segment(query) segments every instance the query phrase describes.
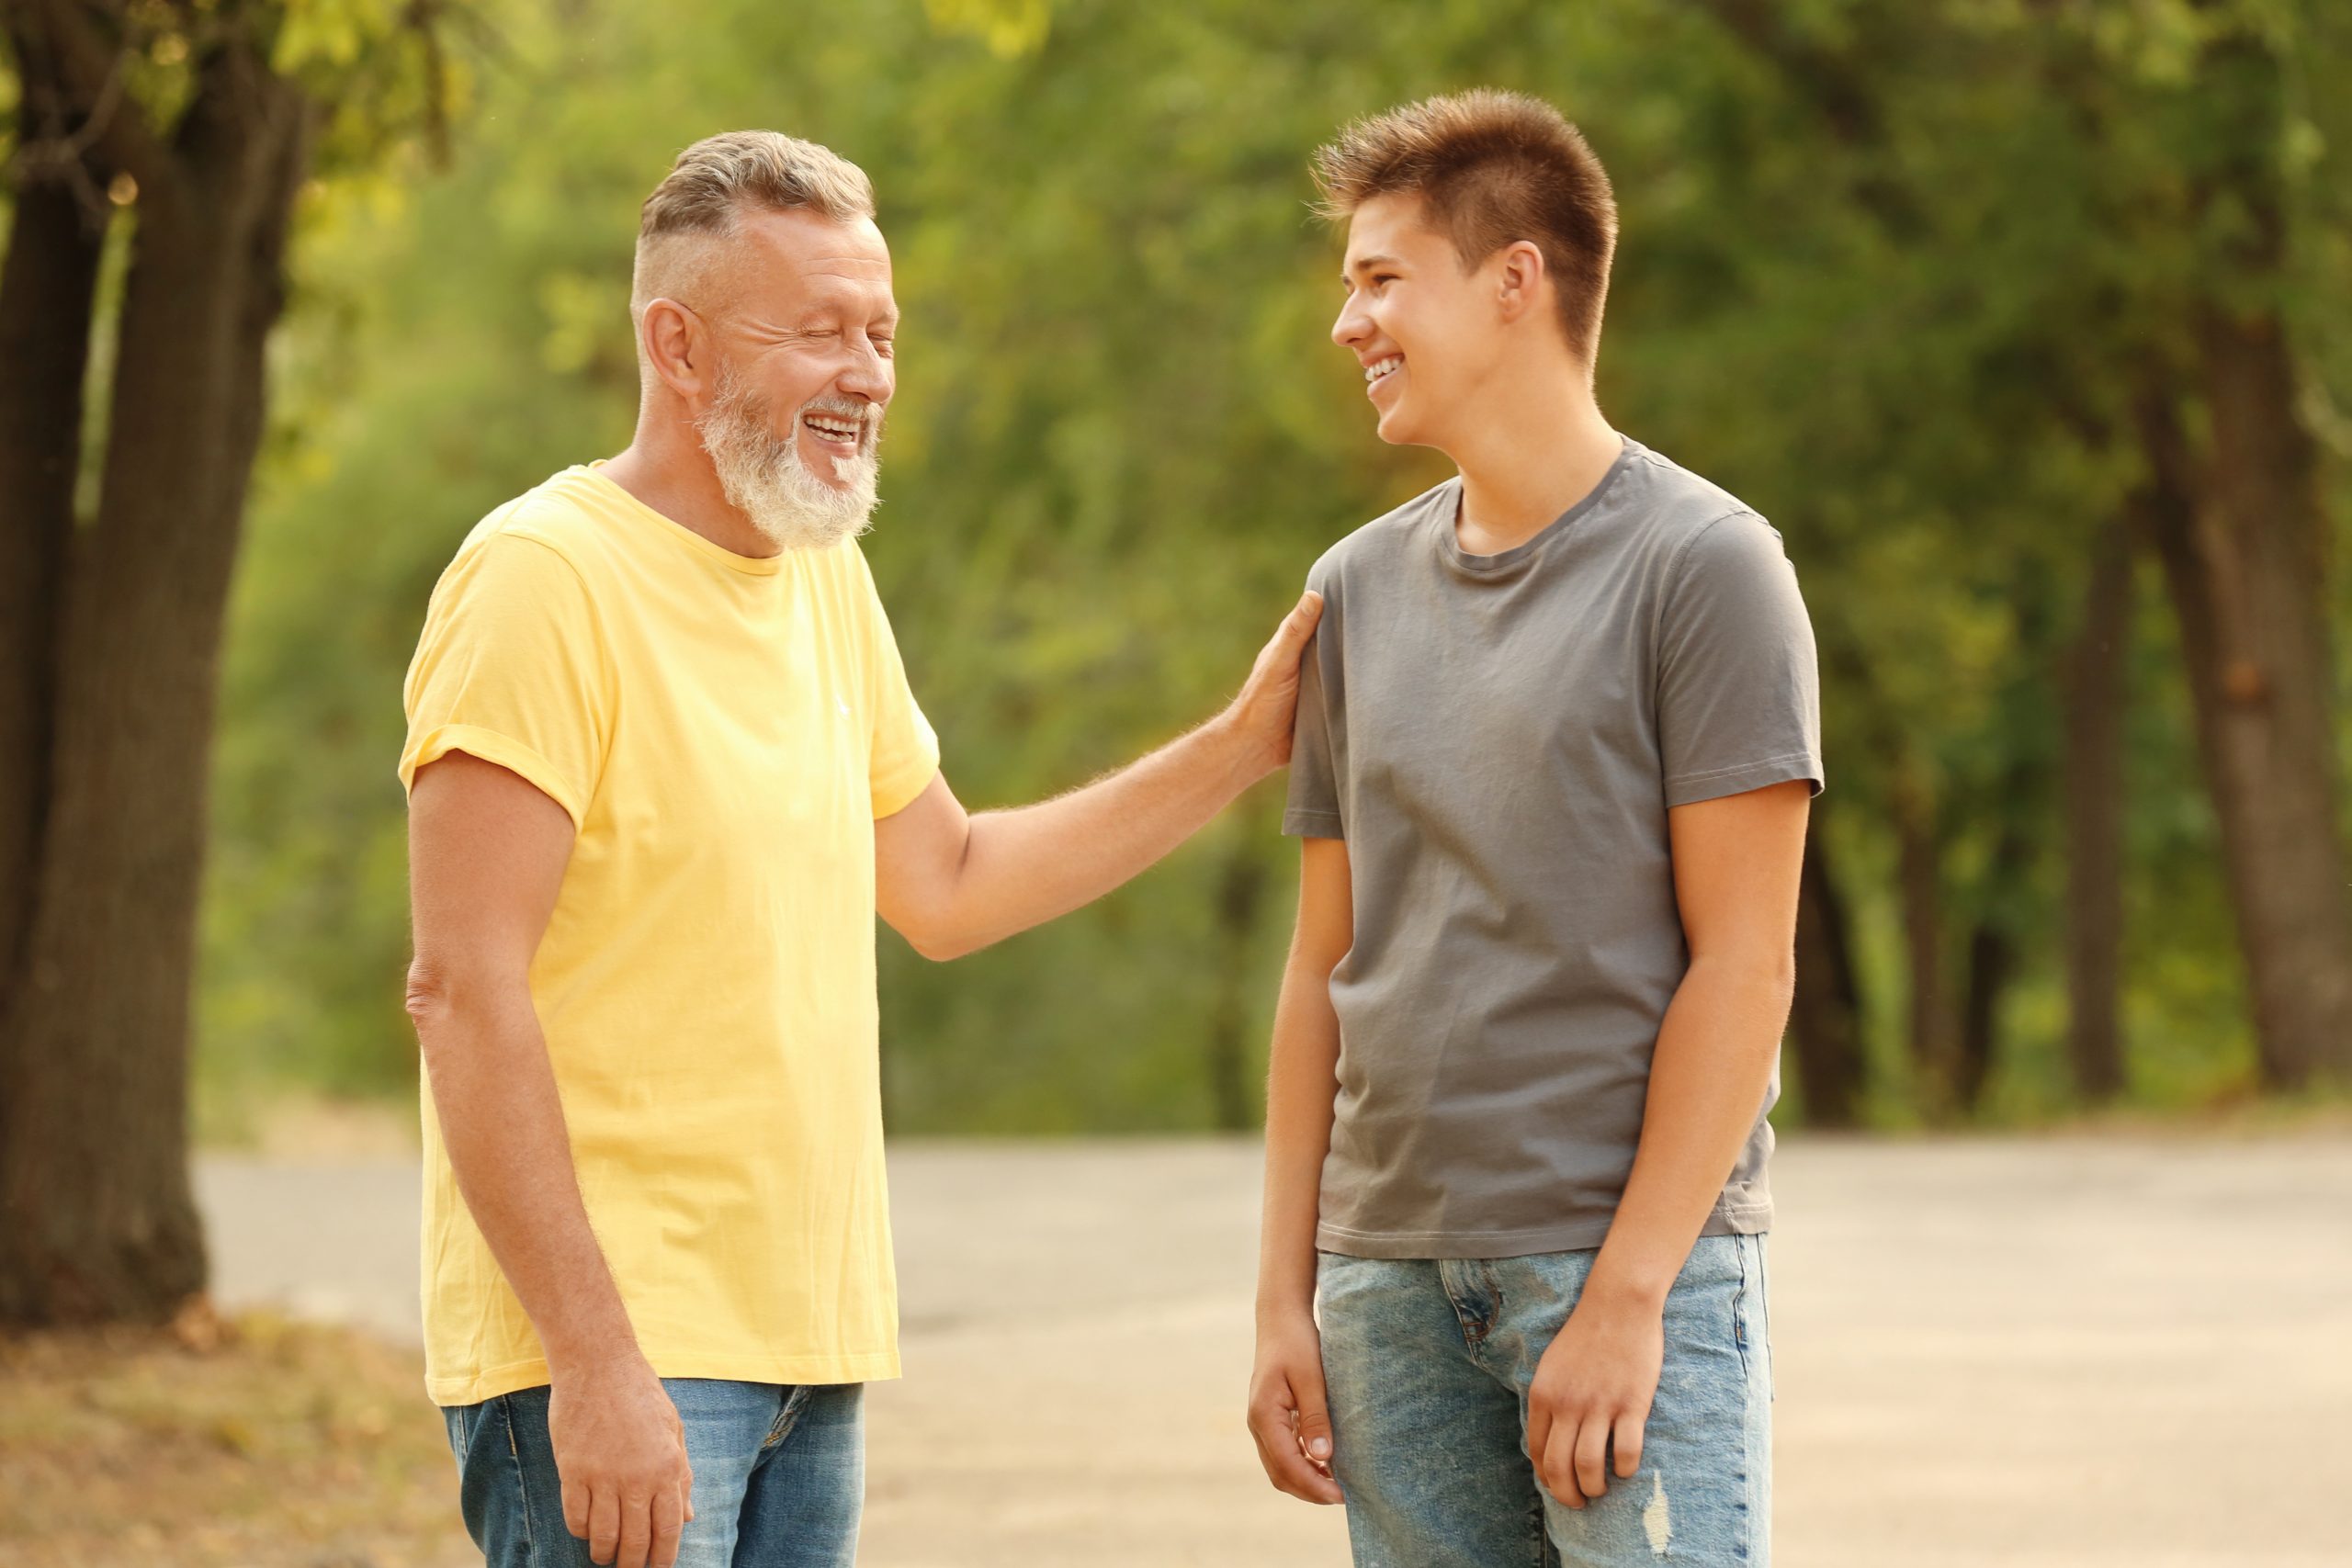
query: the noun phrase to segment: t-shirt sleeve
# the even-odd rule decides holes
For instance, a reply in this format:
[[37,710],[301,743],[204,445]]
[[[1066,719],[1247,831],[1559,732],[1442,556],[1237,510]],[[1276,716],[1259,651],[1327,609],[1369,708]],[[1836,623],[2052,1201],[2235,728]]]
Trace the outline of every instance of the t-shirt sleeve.
[[594,795],[609,737],[608,667],[592,601],[576,570],[553,547],[524,536],[498,534],[460,553],[435,586],[403,691],[408,735],[397,768],[403,788],[413,788],[416,770],[456,750],[512,770],[558,803],[579,829]]
[[868,773],[873,817],[878,819],[892,816],[913,802],[927,787],[940,766],[940,747],[936,735],[914,697],[890,624],[862,552],[854,547],[863,594],[872,721]]
[[1736,513],[1708,525],[1686,546],[1668,587],[1659,635],[1658,712],[1663,780],[1668,807],[1679,806],[1803,778],[1816,795],[1823,786],[1815,643],[1796,578],[1777,530],[1751,513]]
[[1334,584],[1325,573],[1310,574],[1309,586],[1324,595],[1324,614],[1302,656],[1301,683],[1296,709],[1283,833],[1297,837],[1342,839],[1346,837],[1339,788],[1340,759],[1345,745],[1340,612]]

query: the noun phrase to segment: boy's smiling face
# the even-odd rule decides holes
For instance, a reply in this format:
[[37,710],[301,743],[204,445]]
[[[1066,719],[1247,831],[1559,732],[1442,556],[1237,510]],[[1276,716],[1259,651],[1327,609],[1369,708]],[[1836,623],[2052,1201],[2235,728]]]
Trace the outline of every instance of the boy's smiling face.
[[1342,280],[1347,296],[1330,333],[1335,343],[1352,353],[1367,374],[1366,394],[1377,413],[1377,433],[1386,443],[1448,447],[1450,432],[1476,417],[1476,395],[1505,346],[1499,338],[1506,324],[1499,299],[1505,250],[1466,272],[1450,238],[1427,223],[1424,199],[1414,194],[1389,194],[1366,199],[1351,215]]

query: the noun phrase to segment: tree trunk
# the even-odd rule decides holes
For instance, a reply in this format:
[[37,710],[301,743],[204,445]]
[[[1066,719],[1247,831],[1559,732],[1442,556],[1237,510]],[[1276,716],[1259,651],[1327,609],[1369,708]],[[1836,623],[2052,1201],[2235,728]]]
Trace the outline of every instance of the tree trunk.
[[2010,892],[2030,872],[2033,845],[2026,821],[2037,795],[2034,765],[2023,755],[2009,766],[2001,800],[1995,807],[2001,816],[1985,872],[1989,908],[1974,922],[1969,940],[1967,982],[1962,1005],[1949,1084],[1953,1107],[1973,1112],[1980,1104],[1997,1055],[2000,1004],[2015,971],[2016,941],[2005,911],[2012,902]]
[[[2126,656],[2132,615],[2132,532],[2128,520],[2110,525],[2095,546],[2080,626],[2065,657],[2063,684],[2066,899],[2067,1047],[2075,1087],[2083,1100],[2095,1104],[2117,1098],[2125,1086],[2120,1022],[2123,795],[2122,755]],[[2134,516],[2145,511],[2144,493],[2130,504]]]
[[1267,835],[1254,830],[1238,837],[1228,850],[1218,885],[1216,987],[1206,1048],[1214,1123],[1221,1131],[1246,1131],[1260,1124],[1261,1108],[1254,1099],[1255,1077],[1247,1070],[1249,1001],[1251,978],[1250,958],[1266,881],[1262,846]]
[[10,28],[11,55],[21,62],[17,135],[21,173],[0,286],[0,1017],[30,919],[29,892],[47,812],[58,634],[80,466],[86,365],[107,209],[93,172],[78,156],[36,157],[37,149],[70,146],[87,117],[87,105],[63,102],[33,57],[34,42]]
[[0,1025],[0,1063],[9,1092],[0,1107],[0,1322],[162,1320],[205,1284],[205,1253],[187,1179],[186,1098],[189,996],[206,816],[206,782],[220,631],[248,478],[262,430],[264,341],[281,307],[285,232],[303,167],[306,111],[295,89],[269,74],[252,41],[232,38],[212,48],[170,145],[141,180],[97,516],[74,550],[61,632],[49,817],[34,881],[24,964]]
[[1944,979],[1941,856],[1933,805],[1918,777],[1917,762],[1905,756],[1895,760],[1891,802],[1897,845],[1897,876],[1909,986],[1908,1032],[1921,1108],[1931,1117],[1944,1117],[1951,1108],[1955,1077],[1954,1051],[1956,1032],[1949,1014]]
[[1829,870],[1817,805],[1804,850],[1795,946],[1795,987],[1790,1029],[1806,1123],[1815,1127],[1850,1128],[1860,1124],[1865,1085],[1861,1043],[1860,991],[1850,950],[1848,919],[1842,897]]
[[2142,411],[2143,445],[2152,481],[2166,501],[2155,510],[2155,541],[2180,625],[2203,764],[2216,807],[2266,1086],[2292,1089],[2323,1076],[2352,1079],[2352,906],[2339,818],[2332,657],[2325,606],[2325,525],[2318,496],[2316,448],[2297,405],[2297,373],[2276,299],[2285,278],[2286,221],[2276,152],[2285,112],[2278,62],[2264,39],[2240,30],[2210,47],[2199,80],[2216,149],[2195,182],[2199,219],[2216,234],[2222,262],[2191,309],[2193,380],[2211,434],[2201,462],[2190,456],[2170,397],[2152,396]]
[[[2269,1088],[2294,1088],[2326,1071],[2343,1077],[2352,1066],[2352,924],[2344,903],[2345,857],[2337,832],[2324,633],[2312,538],[2280,537],[2301,531],[2290,514],[2249,515],[2254,492],[2273,487],[2243,471],[2221,480],[2201,510],[2187,499],[2160,512],[2154,539],[2181,631],[2202,765],[2218,817],[2227,879],[2250,988],[2262,1077]],[[2251,434],[2234,427],[2252,416],[2245,407],[2223,408],[2261,395],[2253,387],[2218,388],[2213,414],[2217,449]],[[2178,465],[2180,434],[2165,418],[2150,460]],[[2279,417],[2293,418],[2281,388],[2268,394]],[[2222,351],[2263,357],[2256,344]],[[2238,467],[2248,459],[2217,454],[2222,467]]]

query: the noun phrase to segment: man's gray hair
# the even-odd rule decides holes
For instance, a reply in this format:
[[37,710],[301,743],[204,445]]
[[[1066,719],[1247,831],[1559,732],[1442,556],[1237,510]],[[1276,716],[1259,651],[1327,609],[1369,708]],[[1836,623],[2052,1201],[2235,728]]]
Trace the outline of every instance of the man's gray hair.
[[730,235],[738,231],[742,211],[808,209],[835,222],[849,222],[876,214],[872,186],[863,170],[819,144],[769,130],[742,130],[715,135],[689,146],[642,206],[640,241],[673,232],[697,232]]
[[681,273],[690,276],[701,269],[683,255],[684,268],[672,264],[669,253],[701,251],[704,245],[677,240],[724,241],[739,236],[747,212],[806,209],[835,222],[849,223],[876,216],[873,186],[862,169],[820,144],[769,130],[740,130],[712,136],[687,147],[642,205],[631,313],[639,316],[650,299],[667,293]]

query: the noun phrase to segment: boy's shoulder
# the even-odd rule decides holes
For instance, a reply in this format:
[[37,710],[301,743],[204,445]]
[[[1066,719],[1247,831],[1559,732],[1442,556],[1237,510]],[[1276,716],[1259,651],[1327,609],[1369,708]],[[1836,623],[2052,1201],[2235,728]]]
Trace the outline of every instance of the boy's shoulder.
[[1334,587],[1342,585],[1349,577],[1368,570],[1377,570],[1393,561],[1428,527],[1433,515],[1442,511],[1450,514],[1459,490],[1459,478],[1450,478],[1394,509],[1357,527],[1328,548],[1308,571],[1307,586],[1329,598]]
[[1618,503],[1639,514],[1644,531],[1655,545],[1675,552],[1726,522],[1736,533],[1758,528],[1778,539],[1778,532],[1754,509],[1732,492],[1656,451],[1629,440],[1626,468],[1620,478]]

